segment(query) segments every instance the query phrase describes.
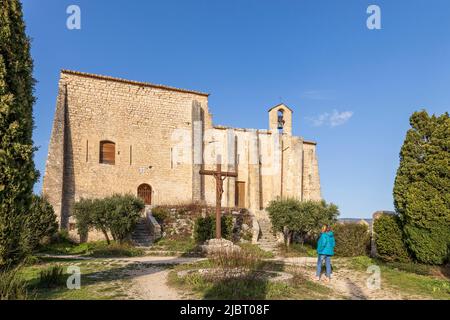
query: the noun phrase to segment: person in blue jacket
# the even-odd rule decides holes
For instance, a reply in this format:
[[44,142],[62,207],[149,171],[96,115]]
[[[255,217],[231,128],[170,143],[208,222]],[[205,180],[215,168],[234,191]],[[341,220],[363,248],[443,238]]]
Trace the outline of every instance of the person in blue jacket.
[[317,262],[317,270],[316,274],[318,282],[321,278],[322,266],[323,260],[325,260],[326,268],[326,281],[329,281],[331,278],[331,258],[334,254],[335,241],[334,234],[332,231],[330,226],[324,225],[322,228],[320,237],[317,244],[318,261]]

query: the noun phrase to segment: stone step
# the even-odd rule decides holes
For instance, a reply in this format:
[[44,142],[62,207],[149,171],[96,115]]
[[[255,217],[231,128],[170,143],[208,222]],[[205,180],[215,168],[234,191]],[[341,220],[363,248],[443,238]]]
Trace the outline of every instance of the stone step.
[[258,240],[258,246],[263,250],[276,253],[278,252],[278,249],[277,238],[273,231],[272,226],[270,220],[259,220],[258,223],[259,223],[260,231],[260,237]]
[[132,233],[131,238],[134,244],[139,247],[147,247],[147,248],[151,246],[153,242],[153,239],[150,231],[147,226],[144,219],[136,225],[135,228]]

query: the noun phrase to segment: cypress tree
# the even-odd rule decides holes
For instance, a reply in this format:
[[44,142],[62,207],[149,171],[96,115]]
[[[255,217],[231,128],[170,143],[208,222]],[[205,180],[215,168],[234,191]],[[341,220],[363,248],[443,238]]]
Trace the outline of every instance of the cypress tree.
[[30,41],[25,32],[21,3],[17,0],[0,0],[0,267],[10,266],[19,261],[23,256],[22,237],[22,229],[25,221],[24,217],[30,209],[33,186],[37,179],[38,174],[34,167],[33,156],[35,150],[33,146],[32,137],[33,122],[32,109],[34,102],[33,92],[34,88],[34,81],[32,77],[33,64],[30,54]]
[[394,203],[402,222],[405,241],[408,247],[418,261],[431,264],[442,264],[449,258],[450,235],[450,121],[448,112],[436,118],[435,114],[430,117],[426,111],[413,113],[410,119],[411,128],[407,133],[400,155],[400,164],[395,181],[394,192]]

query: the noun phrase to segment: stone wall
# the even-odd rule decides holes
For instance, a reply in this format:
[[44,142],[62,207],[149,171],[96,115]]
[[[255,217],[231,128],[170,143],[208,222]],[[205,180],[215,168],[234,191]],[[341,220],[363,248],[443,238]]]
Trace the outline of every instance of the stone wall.
[[[203,206],[192,204],[193,205],[170,206],[159,206],[151,210],[160,213],[165,210],[164,219],[159,219],[160,215],[155,213],[155,217],[156,217],[161,226],[163,238],[176,239],[183,239],[194,236],[194,228],[196,219],[203,217],[215,215],[215,207]],[[252,238],[253,218],[246,209],[228,208],[222,208],[222,215],[232,215],[233,219],[233,241],[250,242]]]
[[[61,221],[62,226],[67,228],[72,203],[84,197],[88,198],[103,197],[116,193],[129,193],[137,195],[137,187],[145,182],[152,187],[152,204],[188,202],[193,200],[193,175],[191,154],[177,154],[178,158],[174,157],[180,139],[186,139],[190,142],[191,136],[174,136],[174,130],[192,130],[192,111],[194,106],[200,106],[205,117],[205,127],[210,126],[207,95],[204,94],[76,73],[63,71],[59,84],[59,93],[42,192],[47,195]],[[116,143],[115,165],[99,164],[100,142],[104,140]],[[173,161],[185,157],[191,162]]]

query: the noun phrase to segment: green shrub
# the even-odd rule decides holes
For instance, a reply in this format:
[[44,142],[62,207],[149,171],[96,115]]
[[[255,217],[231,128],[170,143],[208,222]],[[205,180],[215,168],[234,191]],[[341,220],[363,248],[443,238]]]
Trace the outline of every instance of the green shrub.
[[67,230],[59,230],[59,231],[55,233],[52,237],[51,242],[51,244],[63,243],[68,244],[74,244],[75,242],[70,238],[69,233]]
[[[202,217],[198,218],[195,222],[194,231],[194,238],[197,243],[202,243],[207,240],[215,238],[216,234],[215,229],[216,231],[216,218],[212,216],[208,216],[204,218]],[[222,238],[229,240],[232,238],[233,222],[232,216],[228,215],[223,215],[221,218],[221,226]]]
[[20,274],[20,269],[18,267],[13,269],[0,271],[0,300],[24,300],[28,298],[27,287],[26,282]]
[[89,230],[94,229],[101,231],[104,235],[107,242],[110,243],[108,232],[112,235],[113,239],[122,242],[127,239],[134,229],[136,225],[141,218],[141,212],[144,208],[144,204],[142,200],[132,195],[115,195],[102,199],[82,199],[74,205],[74,213],[78,231],[81,237],[86,237]]
[[108,215],[108,221],[107,225],[112,235],[113,239],[122,242],[128,238],[141,218],[141,212],[145,207],[144,203],[141,199],[131,195],[115,195],[104,200],[111,203],[107,206],[111,208]]
[[413,253],[415,260],[421,263],[439,265],[445,264],[448,260],[449,250],[448,244],[450,243],[450,226],[442,225],[438,223],[429,223],[427,228],[411,224],[406,224],[404,227],[405,238],[409,248]]
[[152,212],[153,217],[156,219],[159,224],[162,224],[169,216],[169,210],[165,208],[161,207],[156,207],[151,210]]
[[336,255],[344,257],[350,257],[367,255],[370,241],[370,237],[367,225],[358,223],[349,223],[345,224],[341,223],[337,223],[333,228],[336,243],[335,252]]
[[22,234],[22,238],[24,249],[27,253],[33,252],[46,238],[49,243],[52,236],[57,232],[58,228],[57,218],[52,207],[45,198],[37,196],[33,196],[32,201],[32,205],[24,221],[24,230]]
[[94,207],[94,200],[90,199],[82,199],[74,204],[73,209],[73,214],[75,218],[77,231],[80,236],[82,243],[87,239],[89,230],[93,227],[93,223],[92,219]]
[[319,234],[321,227],[325,224],[330,224],[336,221],[339,211],[337,206],[333,204],[328,204],[324,201],[300,201],[296,199],[290,199],[272,200],[267,208],[274,230],[274,231],[281,232],[284,234],[285,245],[289,246],[295,232],[297,233],[303,241],[307,235]]
[[63,267],[62,267],[58,265],[53,265],[55,266],[52,266],[47,269],[41,270],[39,274],[39,279],[38,286],[42,288],[53,288],[63,286],[66,282],[66,280]]
[[449,166],[450,150],[449,146],[450,120],[449,114],[445,113],[439,116],[430,115],[423,110],[413,114],[410,118],[411,127],[408,131],[400,153],[400,163],[395,180],[394,191],[394,204],[402,222],[404,238],[409,250],[417,261],[428,264],[443,264],[448,259],[450,240],[450,173]]
[[374,220],[374,239],[378,257],[385,261],[390,261],[407,262],[410,260],[404,238],[401,223],[399,217],[395,215],[383,215]]
[[32,199],[33,187],[39,175],[34,165],[33,156],[36,149],[33,145],[32,133],[33,129],[33,105],[35,101],[34,95],[33,63],[30,53],[30,40],[26,34],[21,1],[17,0],[1,1],[0,14],[0,149],[0,268],[9,267],[20,262],[26,254],[21,242],[25,218],[30,209]]

